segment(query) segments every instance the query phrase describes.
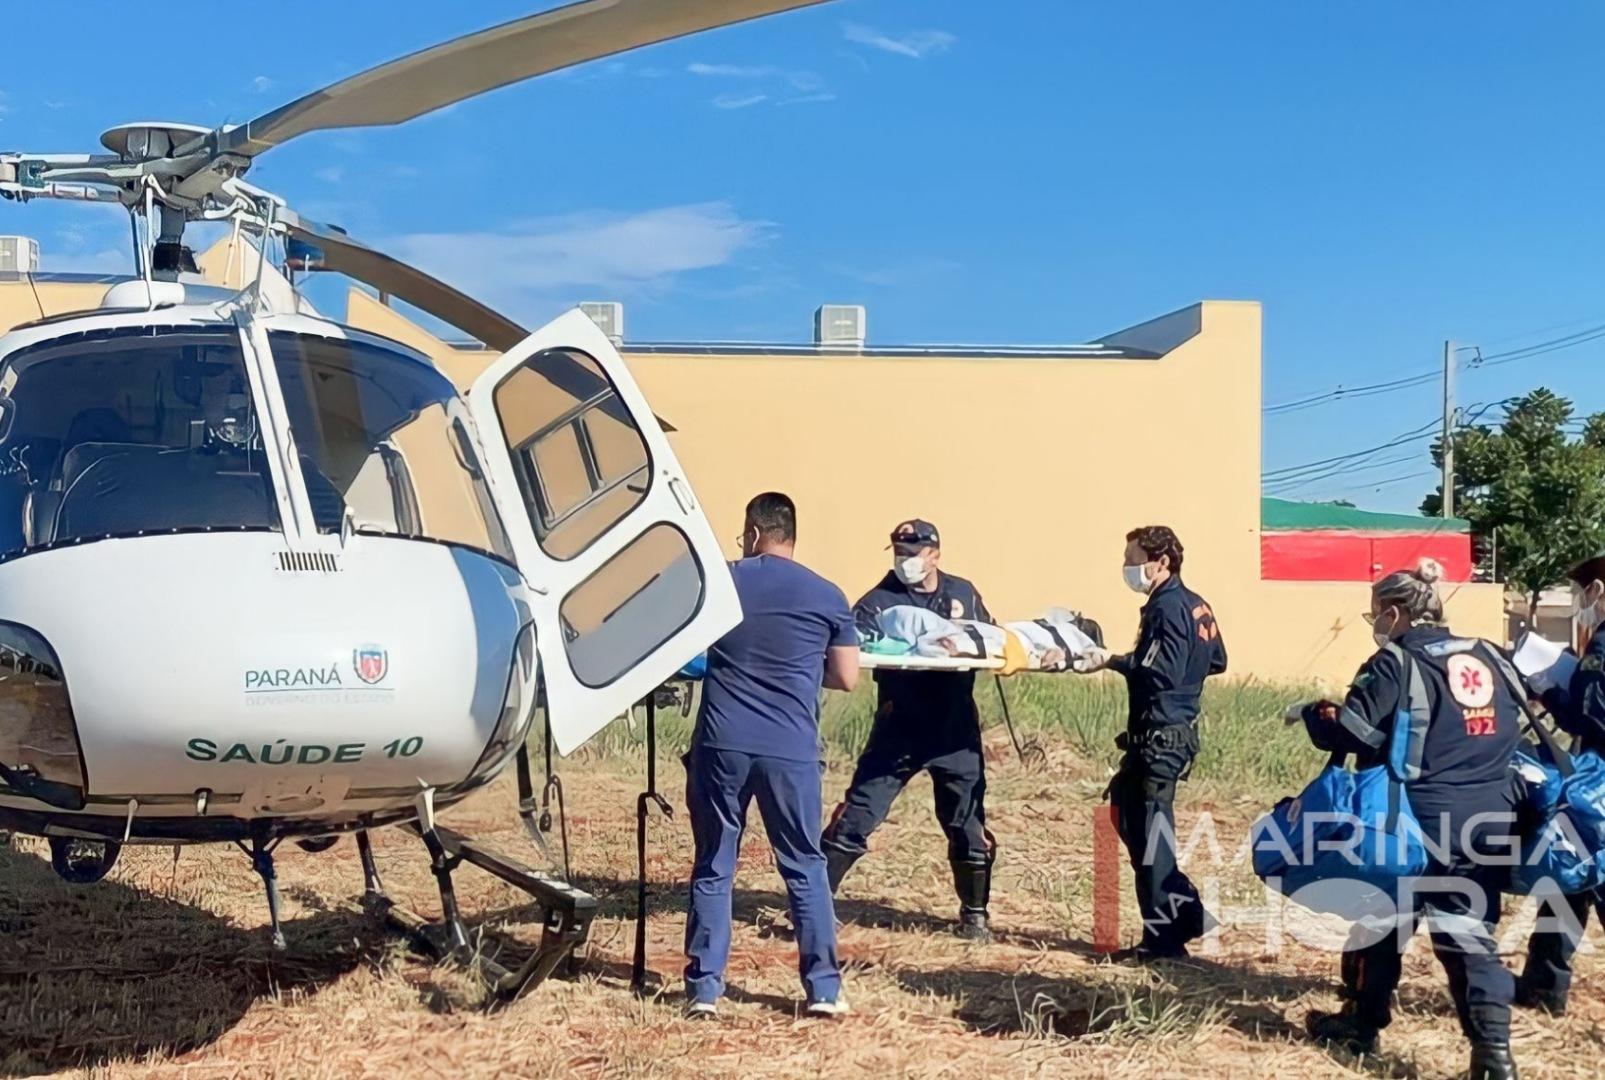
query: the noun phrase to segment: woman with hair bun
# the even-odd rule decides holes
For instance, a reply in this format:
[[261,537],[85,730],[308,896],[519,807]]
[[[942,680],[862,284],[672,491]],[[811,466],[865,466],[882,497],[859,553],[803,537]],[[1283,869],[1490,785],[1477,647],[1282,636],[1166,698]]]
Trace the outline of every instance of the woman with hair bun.
[[1517,741],[1521,705],[1503,675],[1503,661],[1484,640],[1455,636],[1446,625],[1437,585],[1443,568],[1425,558],[1413,570],[1393,572],[1373,584],[1369,621],[1378,650],[1360,669],[1342,706],[1323,701],[1307,707],[1302,716],[1313,744],[1326,752],[1353,755],[1361,768],[1387,763],[1396,722],[1410,725],[1393,766],[1421,826],[1430,866],[1390,925],[1361,921],[1350,935],[1341,964],[1344,1004],[1340,1013],[1312,1012],[1306,1020],[1311,1037],[1357,1053],[1369,1053],[1390,1020],[1390,1003],[1402,972],[1402,955],[1419,924],[1428,923],[1435,953],[1446,971],[1462,1031],[1472,1043],[1470,1080],[1517,1077],[1509,1046],[1510,1009],[1515,989],[1513,976],[1501,963],[1493,937],[1514,840],[1515,792],[1510,765]]

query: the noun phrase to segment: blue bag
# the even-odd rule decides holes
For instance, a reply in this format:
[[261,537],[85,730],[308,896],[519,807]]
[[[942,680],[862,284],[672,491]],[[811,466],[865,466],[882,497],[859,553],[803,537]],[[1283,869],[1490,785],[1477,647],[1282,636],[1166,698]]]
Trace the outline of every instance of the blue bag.
[[1529,705],[1530,696],[1516,671],[1502,656],[1494,654],[1495,665],[1526,714],[1529,726],[1540,742],[1536,755],[1518,751],[1511,762],[1523,782],[1527,815],[1540,823],[1521,843],[1521,862],[1512,869],[1509,890],[1521,894],[1531,894],[1544,884],[1572,895],[1605,886],[1605,867],[1600,856],[1605,852],[1605,760],[1591,750],[1571,755],[1560,746],[1557,737]]
[[1309,909],[1354,919],[1394,911],[1402,882],[1425,873],[1428,860],[1421,830],[1407,797],[1405,779],[1411,776],[1412,742],[1423,729],[1428,707],[1415,665],[1400,649],[1399,654],[1411,675],[1409,692],[1394,719],[1386,764],[1351,772],[1345,765],[1346,754],[1334,754],[1328,765],[1297,798],[1284,800],[1253,825],[1251,833],[1253,870],[1269,886]]
[[1518,752],[1517,765],[1525,783],[1528,807],[1542,824],[1522,841],[1521,862],[1512,872],[1511,891],[1525,895],[1536,891],[1546,880],[1566,894],[1580,893],[1605,886],[1605,783],[1605,760],[1591,750],[1572,755],[1561,749],[1548,731],[1534,718],[1531,725],[1541,740],[1537,756]]
[[707,668],[707,653],[701,653],[686,663],[678,672],[678,677],[693,680],[700,680],[705,677]]

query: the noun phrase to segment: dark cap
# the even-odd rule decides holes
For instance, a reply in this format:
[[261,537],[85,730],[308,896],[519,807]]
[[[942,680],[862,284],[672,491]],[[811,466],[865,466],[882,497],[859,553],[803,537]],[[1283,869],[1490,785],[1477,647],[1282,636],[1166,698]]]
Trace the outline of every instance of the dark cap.
[[1570,579],[1580,586],[1585,587],[1594,580],[1605,580],[1605,553],[1601,553],[1583,561],[1570,572]]
[[890,539],[893,544],[907,544],[925,546],[940,546],[940,538],[937,528],[929,522],[922,519],[913,519],[898,524],[891,532]]

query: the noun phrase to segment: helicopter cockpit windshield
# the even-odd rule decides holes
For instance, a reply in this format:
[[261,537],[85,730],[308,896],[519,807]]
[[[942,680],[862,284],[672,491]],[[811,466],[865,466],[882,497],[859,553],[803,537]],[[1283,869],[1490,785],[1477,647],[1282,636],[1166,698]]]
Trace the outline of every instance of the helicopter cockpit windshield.
[[92,538],[205,528],[278,528],[278,516],[237,330],[213,327],[142,327],[97,330],[41,343],[10,355],[0,373],[0,390],[7,400],[3,442],[0,446],[0,556],[43,545]]
[[466,406],[449,380],[423,360],[370,341],[271,330],[269,339],[316,526],[321,532],[338,532],[349,523],[354,532],[436,540],[468,546],[512,561],[513,557],[470,434],[472,421]]

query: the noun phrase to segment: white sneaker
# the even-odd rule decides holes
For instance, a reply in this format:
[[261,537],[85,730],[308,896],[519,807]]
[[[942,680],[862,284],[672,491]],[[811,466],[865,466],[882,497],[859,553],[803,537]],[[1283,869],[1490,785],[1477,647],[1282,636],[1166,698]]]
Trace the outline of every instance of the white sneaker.
[[837,998],[833,1000],[810,1001],[806,1007],[806,1014],[811,1017],[824,1018],[839,1018],[847,1016],[851,1011],[849,1003],[844,994],[838,994]]
[[693,1000],[687,1003],[684,1015],[687,1020],[705,1020],[716,1019],[718,1014],[716,1002]]

